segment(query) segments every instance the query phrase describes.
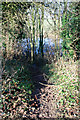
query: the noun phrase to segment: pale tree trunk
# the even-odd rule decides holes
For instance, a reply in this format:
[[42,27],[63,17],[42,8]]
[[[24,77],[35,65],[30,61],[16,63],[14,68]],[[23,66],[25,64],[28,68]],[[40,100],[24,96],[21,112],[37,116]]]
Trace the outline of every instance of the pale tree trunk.
[[[29,26],[28,30],[29,30],[28,36],[30,44],[30,47],[32,43],[31,34],[31,27],[29,19],[30,20],[28,17],[28,28]],[[30,52],[29,57],[31,61],[31,52],[29,48],[28,50],[29,54]]]
[[[16,40],[14,41],[14,37],[13,36],[11,36],[11,39],[9,38],[9,55],[11,60],[13,58],[14,52],[16,54],[16,52],[14,51],[14,47],[16,46],[16,42],[15,42]],[[9,21],[11,21],[10,27],[12,28],[13,31],[14,31],[14,25],[15,23],[14,22],[12,14],[8,16],[10,16]],[[9,35],[10,35],[10,34]],[[14,42],[15,42],[15,43]]]
[[36,21],[36,40],[38,44],[38,28],[39,30],[38,25],[38,5],[36,5],[36,14],[37,12]]
[[30,41],[31,41],[31,61],[34,61],[34,55],[35,43],[35,23],[34,14],[35,16],[34,12],[34,8],[33,7],[34,3],[32,3],[31,15],[32,23],[31,25],[32,29]]
[[[30,58],[33,63],[33,46],[32,35],[33,33],[32,28],[33,26],[32,25],[32,21],[31,19],[31,23],[30,22],[30,17],[28,20],[29,29],[30,31],[29,30],[30,36],[30,40],[31,52]],[[30,8],[30,12],[31,16],[30,15],[31,18],[32,19],[32,15],[33,15],[32,12],[32,8]]]
[[[55,52],[56,50],[56,15],[54,15],[54,26],[55,32],[54,30],[55,35],[55,39],[54,37],[55,41]],[[55,14],[55,13],[54,12],[54,14]]]
[[9,55],[9,39],[8,32],[6,32],[6,56],[8,59]]
[[31,34],[30,40],[31,42],[31,60],[33,63],[33,49],[32,38],[32,32]]
[[[9,34],[7,30],[6,33],[6,37],[5,41],[6,45],[6,56],[8,59],[9,55]],[[9,28],[9,22],[8,24],[9,20],[8,18],[7,23],[7,28]],[[8,12],[8,17],[9,15],[9,10]]]
[[[67,19],[67,2],[64,0],[64,9],[63,14],[65,17],[65,23]],[[66,54],[67,50],[65,49],[64,53]],[[67,33],[66,33],[65,37],[66,37]],[[65,38],[65,39],[66,39],[67,38]]]
[[[54,36],[55,44],[55,55],[54,60],[56,60],[56,46],[57,48],[56,43],[56,15],[55,15],[54,16],[54,27],[55,31],[54,29],[55,38]],[[54,11],[54,15],[55,13]]]
[[35,58],[35,5],[32,13],[32,17],[33,27],[33,62]]
[[44,16],[44,6],[40,7],[43,9],[41,9],[42,15],[42,22],[41,27],[42,27],[41,31],[42,35],[41,46],[41,52],[42,58],[44,56],[43,51],[43,28]]
[[58,41],[58,36],[59,38],[58,33],[58,22],[57,17],[58,19],[57,11],[57,7],[58,7],[56,3],[55,2],[54,15],[54,23],[55,35],[55,58],[54,56],[55,62],[57,60],[58,56],[58,52],[57,48],[58,46],[57,47]]
[[[9,33],[10,32],[6,31],[6,41],[5,39],[6,47],[6,56],[8,59],[9,55]],[[8,30],[9,28],[9,20],[8,18],[7,24]],[[8,12],[8,17],[9,15],[9,10]]]
[[[11,59],[13,54],[12,51],[12,47],[13,41],[13,37],[11,37],[10,44],[9,48],[11,57]],[[13,30],[13,21],[12,17],[13,17],[11,13],[10,20],[9,21],[11,22],[10,26]]]
[[59,3],[59,7],[58,20],[58,55],[60,58],[60,5]]
[[30,32],[29,30],[30,36],[30,43],[31,49],[30,60],[33,61],[33,46],[32,39],[32,35],[31,24],[29,27]]
[[[39,13],[38,12],[39,20],[39,35],[40,39],[39,44],[39,50],[41,54],[41,18],[39,17],[41,17]],[[40,10],[40,12],[41,12],[41,11]]]

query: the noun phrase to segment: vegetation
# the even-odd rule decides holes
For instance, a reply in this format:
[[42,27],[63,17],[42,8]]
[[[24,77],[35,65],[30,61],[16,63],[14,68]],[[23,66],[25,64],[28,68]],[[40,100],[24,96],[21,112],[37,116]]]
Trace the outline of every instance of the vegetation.
[[[79,39],[79,10],[80,2],[76,3],[69,3],[65,2],[61,3],[55,2],[36,2],[2,2],[2,58],[2,66],[3,70],[2,75],[2,93],[1,98],[2,106],[1,104],[2,114],[1,113],[2,119],[33,119],[37,119],[42,117],[45,118],[67,118],[65,119],[71,118],[75,119],[75,118],[79,119],[79,84],[78,79],[79,69],[78,71],[79,57],[80,53],[79,52],[80,48]],[[52,40],[48,43],[44,43],[45,39]],[[61,44],[60,38],[62,38],[62,42]]]
[[77,4],[73,3],[70,5],[70,10],[67,10],[67,5],[66,3],[65,8],[62,20],[62,30],[61,34],[63,39],[63,49],[69,52],[70,56],[73,56],[75,53],[75,57],[76,55],[78,60],[79,58],[79,52],[80,48],[79,43],[80,45],[79,34],[79,15],[80,17],[79,12],[80,3],[75,3]]

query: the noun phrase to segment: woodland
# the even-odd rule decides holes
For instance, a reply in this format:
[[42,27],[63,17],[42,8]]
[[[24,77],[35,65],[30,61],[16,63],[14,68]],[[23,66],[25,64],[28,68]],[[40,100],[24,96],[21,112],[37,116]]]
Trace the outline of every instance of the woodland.
[[46,0],[47,1],[41,2],[34,2],[36,1],[28,2],[2,2],[1,6],[2,8],[2,20],[1,18],[2,26],[2,32],[0,40],[0,49],[1,57],[0,55],[1,73],[1,87],[0,89],[1,93],[0,104],[1,102],[0,111],[0,119],[3,120],[47,120],[45,119],[54,120],[79,120],[79,97],[80,99],[79,90],[79,79],[80,47],[80,33],[79,35],[80,27],[79,28],[80,20],[80,2],[70,2],[66,1],[62,2],[54,1],[50,2]]

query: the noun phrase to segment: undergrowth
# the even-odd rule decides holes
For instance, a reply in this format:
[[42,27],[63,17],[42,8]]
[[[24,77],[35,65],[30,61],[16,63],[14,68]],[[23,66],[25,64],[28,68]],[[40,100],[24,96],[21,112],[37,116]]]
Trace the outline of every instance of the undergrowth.
[[[55,64],[53,63],[49,65],[48,65],[44,68],[43,67],[43,69],[49,78],[48,83],[49,84],[54,84],[52,85],[57,86],[57,91],[56,95],[57,103],[57,108],[59,111],[61,113],[66,115],[66,117],[68,117],[67,114],[66,110],[67,111],[69,111],[71,116],[71,113],[73,116],[73,112],[76,114],[74,114],[76,118],[79,114],[79,80],[78,76],[79,78],[78,73],[78,62],[80,61],[75,61],[75,63],[72,59],[68,61],[64,61],[66,60],[64,58],[60,58]],[[49,73],[47,73],[47,69],[44,69],[46,68],[50,69],[49,70]],[[73,111],[77,111],[77,113],[75,112]]]

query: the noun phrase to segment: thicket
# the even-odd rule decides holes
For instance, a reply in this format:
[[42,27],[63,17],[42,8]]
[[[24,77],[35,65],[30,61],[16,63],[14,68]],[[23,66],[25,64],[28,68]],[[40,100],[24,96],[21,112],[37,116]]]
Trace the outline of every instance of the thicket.
[[75,54],[75,58],[78,59],[79,59],[80,53],[79,54],[80,50],[80,37],[79,33],[80,29],[79,26],[80,22],[79,24],[80,18],[80,12],[79,14],[80,10],[80,2],[76,3],[72,3],[68,6],[65,2],[64,8],[65,8],[63,13],[62,22],[62,30],[61,35],[63,39],[63,43],[62,44],[63,50],[67,51],[67,54],[68,52],[70,56],[73,57]]

